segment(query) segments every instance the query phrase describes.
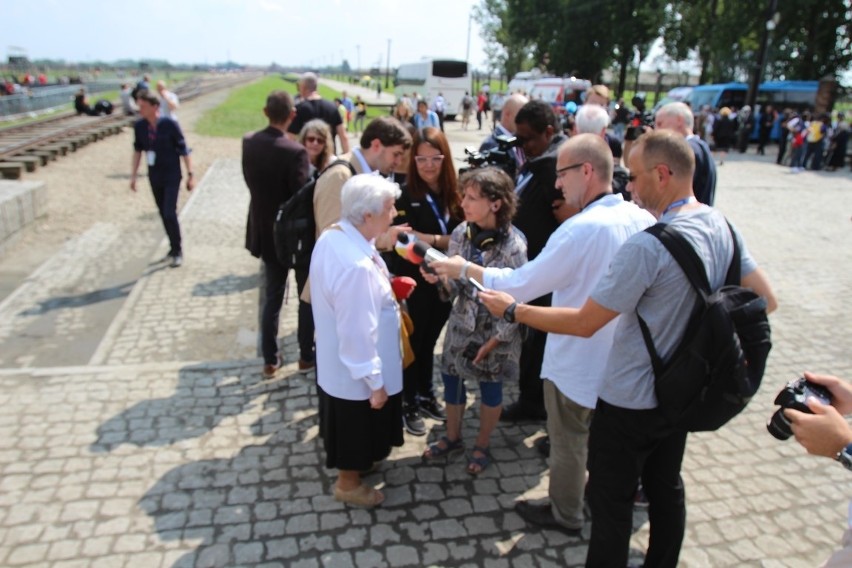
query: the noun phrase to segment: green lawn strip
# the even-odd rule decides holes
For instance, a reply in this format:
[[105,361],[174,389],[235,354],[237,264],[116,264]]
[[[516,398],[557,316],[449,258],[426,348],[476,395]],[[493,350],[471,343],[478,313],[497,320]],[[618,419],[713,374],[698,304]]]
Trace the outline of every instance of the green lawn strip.
[[270,75],[243,87],[233,90],[224,103],[213,109],[206,112],[196,125],[196,131],[203,135],[236,138],[240,138],[248,132],[260,129],[266,126],[266,121],[262,111],[267,95],[274,90],[283,90],[295,95],[296,89],[295,83],[287,82],[279,75]]

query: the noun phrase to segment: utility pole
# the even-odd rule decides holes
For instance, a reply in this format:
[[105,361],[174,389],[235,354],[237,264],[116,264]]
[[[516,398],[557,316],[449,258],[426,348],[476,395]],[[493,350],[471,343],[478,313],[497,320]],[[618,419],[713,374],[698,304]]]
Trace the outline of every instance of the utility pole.
[[387,61],[386,73],[385,88],[386,91],[389,90],[389,83],[390,61],[391,39],[388,38]]
[[357,55],[357,62],[358,66],[357,71],[356,73],[360,74],[361,65],[360,64],[360,45],[356,45]]

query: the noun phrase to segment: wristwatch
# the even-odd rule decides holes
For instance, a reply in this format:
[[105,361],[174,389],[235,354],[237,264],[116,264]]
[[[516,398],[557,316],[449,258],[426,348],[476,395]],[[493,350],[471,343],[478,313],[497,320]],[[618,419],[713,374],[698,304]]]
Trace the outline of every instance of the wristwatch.
[[850,443],[837,453],[835,460],[839,462],[848,470],[852,471],[852,443]]
[[504,320],[510,323],[515,323],[515,311],[517,306],[517,302],[514,302],[508,306],[504,312],[503,315]]

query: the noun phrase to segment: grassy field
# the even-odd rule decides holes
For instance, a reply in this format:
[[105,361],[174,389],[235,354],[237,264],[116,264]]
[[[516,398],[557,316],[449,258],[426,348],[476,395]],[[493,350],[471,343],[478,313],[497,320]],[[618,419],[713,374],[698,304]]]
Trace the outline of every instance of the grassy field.
[[[281,89],[296,95],[296,82],[286,81],[280,76],[276,75],[267,77],[246,87],[234,90],[222,105],[204,114],[196,127],[198,132],[205,135],[239,138],[248,132],[262,128],[267,124],[262,110],[266,97],[272,90]],[[331,101],[340,96],[340,92],[320,84],[318,91],[324,99]],[[368,106],[367,120],[380,116],[386,116],[388,112],[386,108]]]
[[286,81],[279,75],[266,77],[247,86],[234,90],[223,104],[205,113],[196,126],[196,130],[203,135],[237,138],[241,138],[247,132],[264,128],[268,122],[262,112],[267,95],[274,90],[283,90],[295,95],[296,89],[295,83]]

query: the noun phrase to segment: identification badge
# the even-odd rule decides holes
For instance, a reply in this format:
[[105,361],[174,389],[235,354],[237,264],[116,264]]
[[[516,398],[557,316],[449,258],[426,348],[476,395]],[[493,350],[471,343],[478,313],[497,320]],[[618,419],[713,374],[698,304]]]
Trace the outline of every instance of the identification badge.
[[155,165],[156,155],[155,151],[151,150],[150,150],[148,151],[147,152],[147,162],[148,166],[153,166]]

